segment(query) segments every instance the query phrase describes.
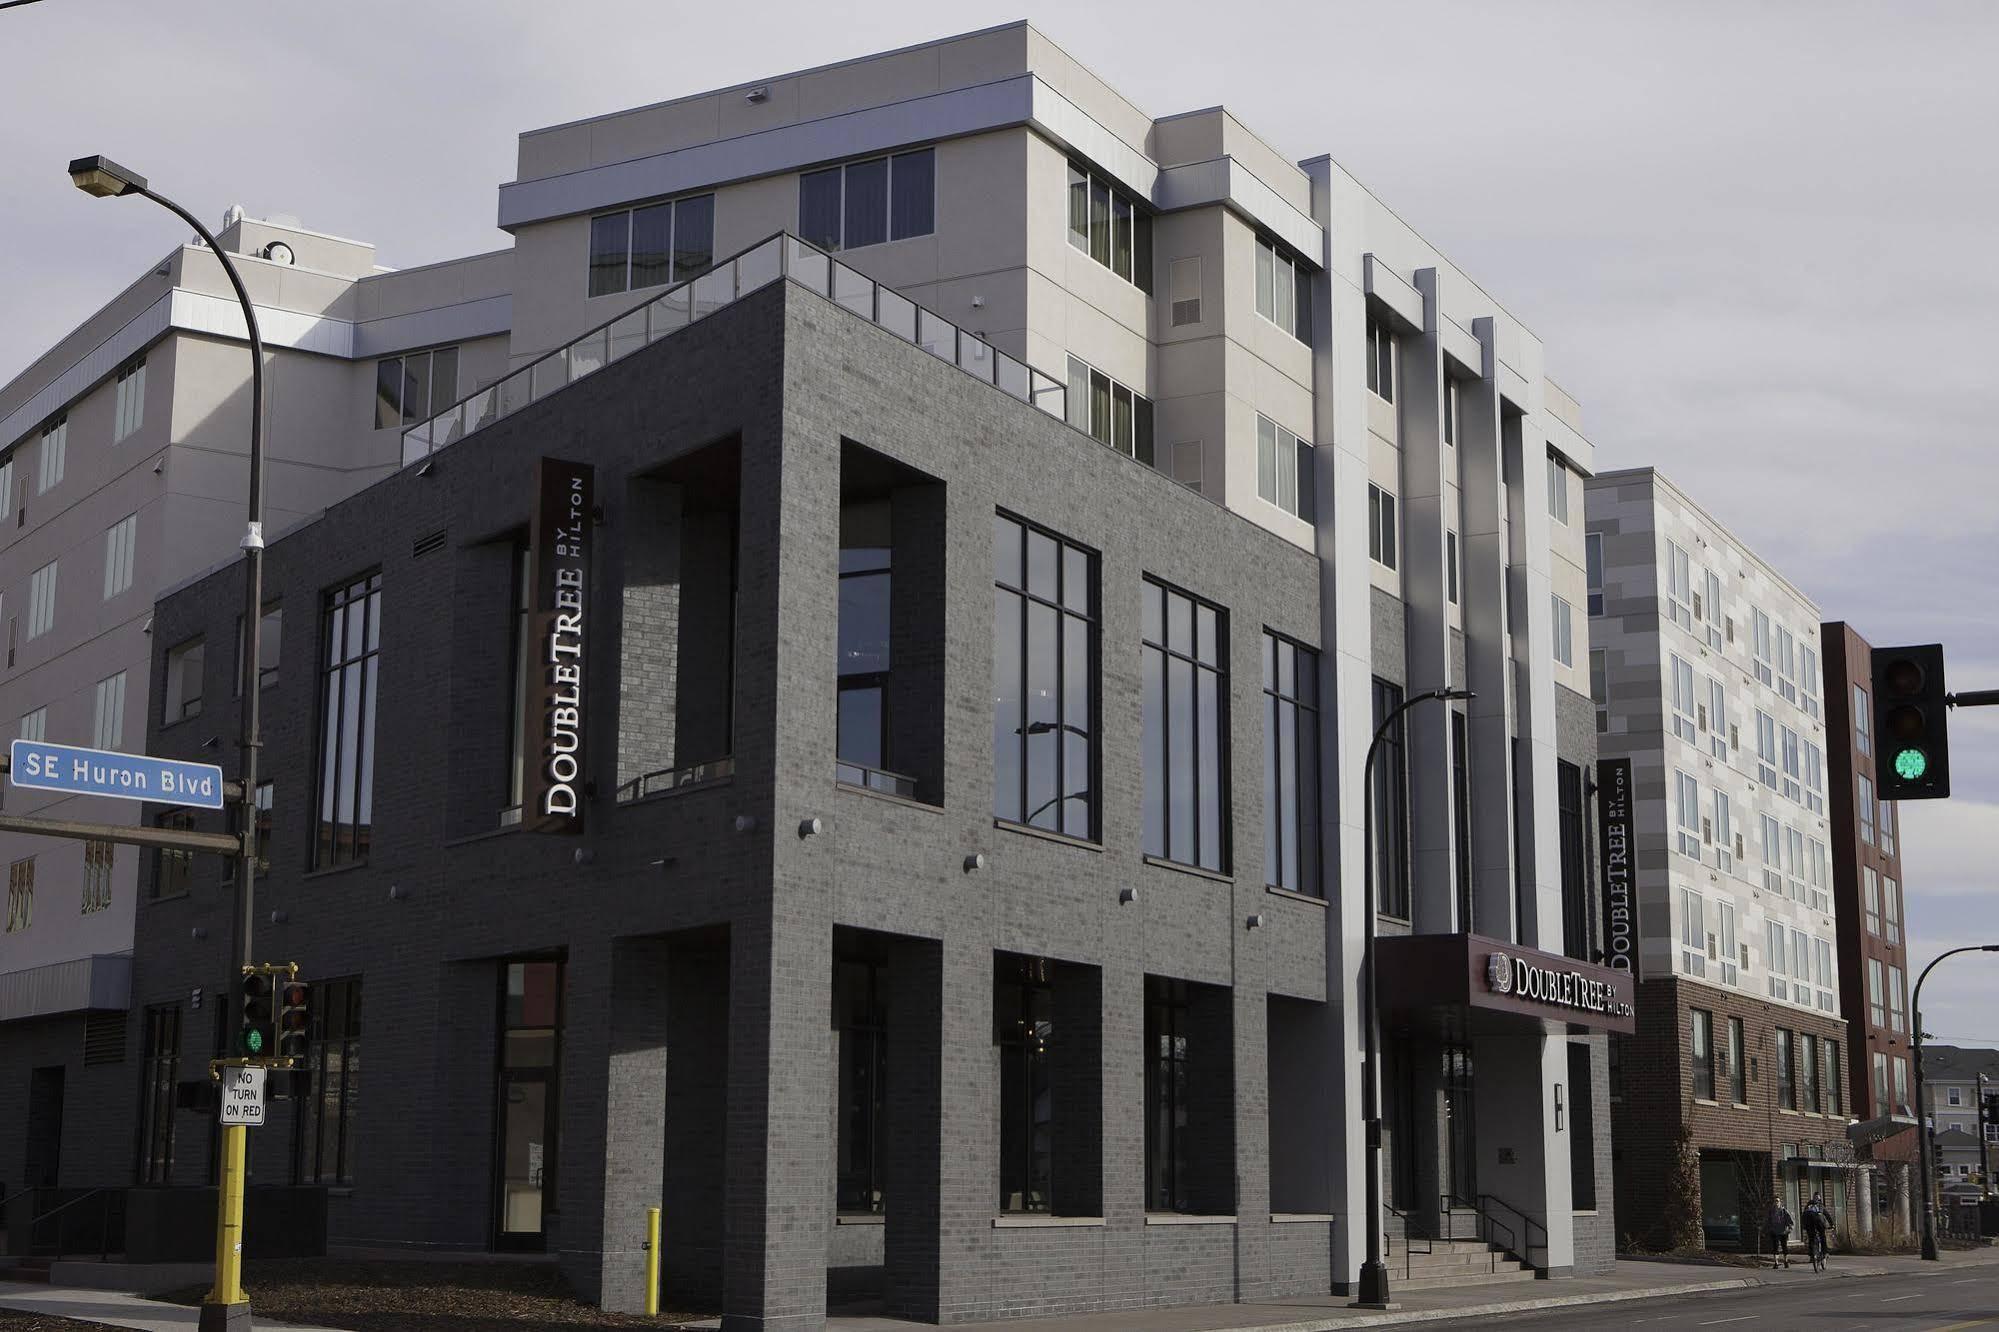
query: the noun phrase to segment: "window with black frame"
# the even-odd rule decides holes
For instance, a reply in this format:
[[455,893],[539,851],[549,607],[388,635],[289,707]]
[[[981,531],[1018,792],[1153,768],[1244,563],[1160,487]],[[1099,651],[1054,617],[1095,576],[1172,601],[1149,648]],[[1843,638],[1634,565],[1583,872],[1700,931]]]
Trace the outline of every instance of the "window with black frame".
[[935,150],[926,148],[890,156],[870,158],[799,175],[799,234],[802,239],[827,251],[841,251],[932,234],[935,229]]
[[[148,896],[152,900],[181,896],[192,888],[194,858],[192,852],[182,849],[162,847],[154,852],[154,870]],[[169,809],[155,816],[154,827],[177,831],[192,831],[195,826],[195,816],[190,809]]]
[[714,262],[714,195],[710,193],[597,215],[591,218],[588,294],[592,297],[685,281],[707,271]]
[[1189,1211],[1189,1071],[1188,998],[1186,982],[1155,976],[1145,977],[1145,1126],[1146,1209],[1161,1212]]
[[1470,768],[1467,718],[1462,712],[1451,713],[1451,757],[1452,761],[1455,882],[1457,902],[1457,927],[1462,933],[1475,930],[1474,902],[1475,890],[1472,862],[1470,806]]
[[[1374,870],[1378,913],[1402,920],[1410,920],[1409,833],[1406,758],[1404,743],[1405,719],[1399,716],[1382,738],[1375,756],[1373,802]],[[1372,681],[1373,713],[1372,735],[1405,701],[1402,686],[1376,677]]]
[[999,1209],[1003,1212],[1047,1212],[1051,1210],[1054,1130],[1050,1049],[1054,1036],[1053,965],[1047,959],[1000,955],[995,958],[995,1025],[1000,1058],[1000,1151]]
[[913,781],[888,781],[888,701],[891,669],[892,521],[891,500],[881,498],[843,504],[840,516],[836,753],[836,779],[856,786],[888,788],[898,794],[913,794]]
[[1777,1028],[1775,1034],[1775,1057],[1778,1067],[1778,1099],[1780,1108],[1794,1111],[1798,1108],[1793,1053],[1793,1033],[1787,1029]]
[[1143,795],[1143,851],[1151,856],[1220,873],[1228,868],[1227,817],[1226,614],[1220,608],[1148,577],[1142,585]]
[[1712,1013],[1694,1008],[1690,1013],[1690,1059],[1692,1075],[1692,1094],[1695,1100],[1711,1101],[1715,1099],[1715,1073]]
[[994,523],[995,611],[994,814],[999,819],[1090,840],[1097,839],[1100,802],[1096,780],[1098,609],[1096,553],[1001,512]]
[[317,982],[312,987],[308,1052],[305,1067],[307,1085],[294,1122],[294,1183],[351,1184],[353,1180],[352,1126],[358,1083],[362,980],[355,976]]
[[1579,765],[1558,759],[1557,768],[1558,824],[1563,905],[1564,951],[1570,957],[1588,961],[1595,960],[1595,946],[1590,923],[1590,901],[1585,842],[1583,772]]
[[357,578],[326,593],[322,619],[322,668],[316,829],[312,867],[320,869],[366,860],[371,837],[382,579],[378,572]]
[[1317,896],[1320,892],[1319,843],[1318,654],[1266,629],[1262,642],[1265,767],[1266,885]]
[[141,1093],[138,1180],[142,1185],[171,1183],[174,1160],[174,1118],[180,1047],[180,1011],[177,1004],[147,1008],[145,1015],[146,1029]]
[[874,961],[843,958],[836,960],[834,982],[835,1025],[838,1032],[836,1206],[841,1215],[880,1214],[884,1211],[884,1147],[887,1040],[883,967]]

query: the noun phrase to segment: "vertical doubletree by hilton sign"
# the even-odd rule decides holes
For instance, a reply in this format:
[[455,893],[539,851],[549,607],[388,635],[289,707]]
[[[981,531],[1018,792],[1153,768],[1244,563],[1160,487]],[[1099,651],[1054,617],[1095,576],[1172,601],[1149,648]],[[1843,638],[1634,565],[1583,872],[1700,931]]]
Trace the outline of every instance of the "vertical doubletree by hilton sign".
[[1598,760],[1599,847],[1604,897],[1604,935],[1605,965],[1636,978],[1636,955],[1633,847],[1632,766],[1628,758]]
[[580,833],[583,824],[584,746],[587,706],[588,627],[594,467],[545,457],[536,461],[536,505],[530,543],[533,595],[530,605],[529,643],[534,656],[525,711],[523,824],[534,831],[557,833]]

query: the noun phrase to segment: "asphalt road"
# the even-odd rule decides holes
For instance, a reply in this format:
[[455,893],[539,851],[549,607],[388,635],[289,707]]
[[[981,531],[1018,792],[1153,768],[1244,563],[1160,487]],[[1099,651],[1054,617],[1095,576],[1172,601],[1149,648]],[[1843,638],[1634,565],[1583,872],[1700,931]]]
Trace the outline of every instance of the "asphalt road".
[[1999,1264],[1967,1269],[1962,1276],[1936,1275],[1840,1278],[1831,1274],[1777,1286],[1702,1293],[1663,1299],[1535,1311],[1499,1318],[1452,1320],[1431,1326],[1532,1326],[1537,1329],[1641,1329],[1645,1332],[1677,1332],[1682,1329],[1719,1329],[1729,1332],[1769,1329],[1811,1329],[1815,1332],[1955,1332],[1960,1329],[1989,1328],[1999,1332]]

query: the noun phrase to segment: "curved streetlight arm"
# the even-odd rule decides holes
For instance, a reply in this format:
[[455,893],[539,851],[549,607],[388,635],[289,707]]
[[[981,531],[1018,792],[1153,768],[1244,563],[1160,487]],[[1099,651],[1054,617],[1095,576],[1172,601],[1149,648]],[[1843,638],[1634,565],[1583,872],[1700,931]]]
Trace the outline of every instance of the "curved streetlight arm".
[[1910,1017],[1912,1025],[1912,1052],[1915,1069],[1915,1108],[1918,1142],[1918,1198],[1922,1213],[1921,1228],[1921,1258],[1936,1262],[1939,1258],[1935,1235],[1935,1211],[1932,1201],[1934,1170],[1929,1111],[1926,1103],[1923,1048],[1924,1036],[1920,1000],[1923,984],[1938,964],[1950,957],[1972,951],[1999,952],[1999,944],[1959,946],[1941,953],[1928,964],[1919,975],[1910,1002]]
[[1389,712],[1375,730],[1363,762],[1363,795],[1364,923],[1361,987],[1365,1005],[1361,1018],[1364,1061],[1362,1084],[1366,1162],[1365,1173],[1367,1253],[1359,1275],[1357,1304],[1362,1307],[1385,1307],[1391,1302],[1382,1242],[1381,1153],[1375,971],[1375,951],[1377,906],[1374,879],[1373,767],[1380,744],[1403,715],[1421,702],[1467,700],[1475,696],[1471,690],[1442,687],[1414,695]]

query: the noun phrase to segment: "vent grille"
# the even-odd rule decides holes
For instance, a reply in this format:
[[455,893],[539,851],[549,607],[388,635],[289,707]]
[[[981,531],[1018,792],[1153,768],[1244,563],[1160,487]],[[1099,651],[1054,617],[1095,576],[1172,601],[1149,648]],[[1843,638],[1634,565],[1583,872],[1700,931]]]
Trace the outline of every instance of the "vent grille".
[[412,558],[421,558],[443,548],[446,542],[446,531],[442,529],[417,539],[412,543]]
[[116,1064],[124,1062],[126,1050],[126,1013],[118,1011],[92,1011],[85,1014],[83,1046],[83,1062],[85,1066]]

